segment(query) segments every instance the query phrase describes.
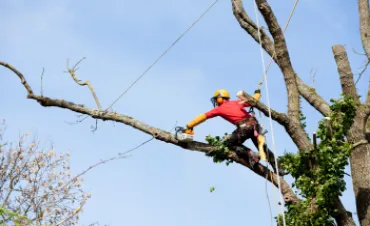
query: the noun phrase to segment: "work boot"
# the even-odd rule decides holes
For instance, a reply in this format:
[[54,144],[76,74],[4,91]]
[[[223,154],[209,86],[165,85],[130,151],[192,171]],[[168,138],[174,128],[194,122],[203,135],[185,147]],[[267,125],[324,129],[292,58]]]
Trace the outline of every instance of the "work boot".
[[251,166],[252,170],[253,168],[259,161],[259,153],[255,152],[254,152],[251,150],[249,150],[248,153],[249,162]]

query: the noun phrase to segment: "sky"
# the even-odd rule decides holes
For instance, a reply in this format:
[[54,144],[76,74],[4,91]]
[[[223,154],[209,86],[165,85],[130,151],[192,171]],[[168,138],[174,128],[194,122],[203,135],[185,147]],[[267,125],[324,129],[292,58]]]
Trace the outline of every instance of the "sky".
[[[42,68],[45,68],[42,85],[44,95],[53,98],[61,98],[95,108],[95,103],[87,87],[78,86],[65,71],[67,58],[75,62],[86,56],[77,73],[78,79],[91,81],[104,109],[108,106],[211,4],[212,0],[173,1],[169,0],[144,1],[112,0],[98,1],[78,0],[53,1],[1,0],[0,5],[0,60],[11,64],[24,74],[35,93],[40,93]],[[92,194],[81,215],[80,226],[98,222],[102,225],[159,226],[211,225],[215,226],[270,225],[271,220],[266,191],[266,181],[241,165],[216,164],[202,153],[189,151],[163,142],[154,140],[134,151],[129,158],[115,161],[97,167],[85,175],[84,189]],[[232,13],[231,1],[222,0],[186,35],[125,95],[112,107],[115,111],[135,118],[156,127],[169,131],[175,124],[184,125],[196,116],[211,109],[210,98],[217,89],[223,88],[229,90],[234,99],[238,90],[253,93],[262,77],[262,66],[259,47],[249,35],[240,27]],[[90,118],[76,125],[68,124],[77,120],[76,113],[63,109],[42,107],[35,101],[26,99],[26,92],[16,75],[4,68],[0,68],[1,87],[0,92],[0,118],[6,120],[8,126],[5,139],[16,140],[20,132],[34,133],[45,146],[53,144],[57,153],[71,152],[71,172],[77,174],[101,159],[109,158],[134,147],[151,137],[125,125],[109,122],[99,122],[97,131],[93,133],[90,128],[96,122]],[[286,33],[286,39],[294,69],[303,80],[314,87],[327,100],[338,97],[341,91],[336,67],[331,48],[335,44],[345,44],[353,71],[357,73],[365,62],[364,57],[355,53],[353,49],[363,53],[359,32],[359,19],[356,2],[344,2],[336,5],[334,0],[301,0]],[[286,112],[287,100],[283,77],[276,65],[272,65],[268,73],[268,85],[271,107],[277,111]],[[235,127],[220,118],[215,118],[195,127],[195,140],[204,142],[208,133],[214,136],[232,132]],[[285,152],[297,152],[296,147],[280,125],[273,123],[277,156]],[[295,0],[270,1],[280,24],[284,26]],[[304,101],[302,105],[308,120],[307,131],[312,134],[322,116]],[[342,200],[348,211],[356,212],[351,180],[346,176],[347,189]],[[275,190],[267,183],[267,189],[273,214],[276,214]],[[359,95],[365,96],[369,76],[366,72],[358,86]],[[243,2],[249,15],[254,19],[253,1],[247,0]],[[272,141],[267,117],[260,119],[268,129],[267,142],[271,147]],[[261,102],[267,103],[266,91],[263,85]],[[312,68],[317,71],[314,81],[311,72]],[[256,150],[249,140],[246,145]],[[265,54],[265,63],[270,61]],[[214,185],[214,192],[208,191]]]

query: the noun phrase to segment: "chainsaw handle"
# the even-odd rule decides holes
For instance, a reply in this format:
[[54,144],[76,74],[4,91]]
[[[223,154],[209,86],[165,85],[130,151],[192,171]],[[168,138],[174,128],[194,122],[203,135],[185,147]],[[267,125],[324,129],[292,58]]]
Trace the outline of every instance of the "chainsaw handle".
[[185,133],[192,135],[194,135],[194,131],[189,129],[185,129]]

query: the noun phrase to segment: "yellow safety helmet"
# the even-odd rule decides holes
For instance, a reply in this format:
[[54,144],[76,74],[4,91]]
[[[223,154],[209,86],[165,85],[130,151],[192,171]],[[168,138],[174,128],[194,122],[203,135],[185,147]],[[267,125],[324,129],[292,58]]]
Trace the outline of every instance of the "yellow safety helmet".
[[220,89],[216,91],[211,99],[211,101],[214,107],[215,107],[221,104],[221,102],[222,104],[225,98],[227,100],[230,99],[230,95],[228,91],[224,89]]

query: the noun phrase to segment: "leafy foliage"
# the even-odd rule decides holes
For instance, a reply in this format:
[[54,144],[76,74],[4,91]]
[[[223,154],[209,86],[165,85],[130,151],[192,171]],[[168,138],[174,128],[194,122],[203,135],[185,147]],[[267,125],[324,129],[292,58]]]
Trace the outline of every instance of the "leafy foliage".
[[346,184],[344,180],[344,170],[347,165],[352,145],[346,141],[345,136],[349,130],[353,122],[355,115],[355,104],[352,98],[348,96],[343,96],[338,100],[331,100],[330,115],[319,122],[317,136],[320,140],[315,150],[304,150],[294,154],[289,152],[280,158],[281,165],[292,175],[295,180],[292,186],[298,189],[298,193],[303,199],[298,204],[292,205],[287,204],[287,210],[285,214],[287,225],[313,226],[317,226],[333,224],[333,218],[331,217],[337,210],[333,207],[337,197],[341,195],[346,188]]
[[25,216],[19,214],[9,210],[1,206],[0,207],[0,215],[4,217],[4,218],[8,218],[13,221],[12,222],[12,223],[17,226],[31,224],[31,220],[30,220]]
[[220,163],[226,161],[226,165],[228,165],[233,162],[232,160],[228,159],[229,148],[226,146],[225,141],[227,138],[228,134],[226,132],[225,135],[223,138],[218,137],[220,136],[213,137],[210,135],[209,134],[206,138],[206,141],[209,142],[207,143],[216,147],[217,148],[213,151],[206,153],[206,156],[211,157],[212,157],[214,162],[216,163]]

